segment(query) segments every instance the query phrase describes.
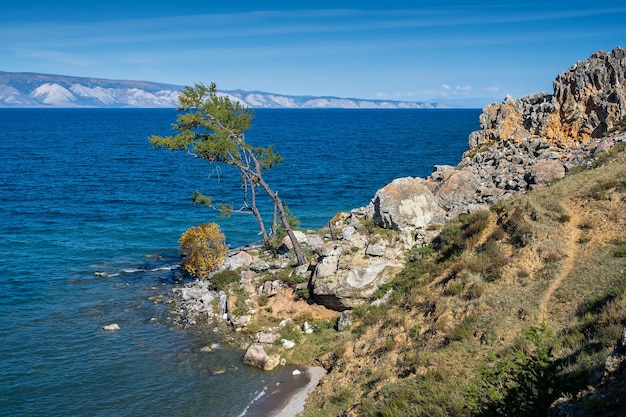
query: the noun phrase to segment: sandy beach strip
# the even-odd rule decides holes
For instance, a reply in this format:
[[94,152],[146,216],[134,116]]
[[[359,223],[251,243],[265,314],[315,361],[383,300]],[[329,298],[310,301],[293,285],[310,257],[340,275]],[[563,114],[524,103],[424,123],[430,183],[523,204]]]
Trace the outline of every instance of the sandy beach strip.
[[[308,396],[315,388],[319,383],[320,379],[326,374],[326,370],[321,367],[298,367],[292,369],[289,375],[282,376],[281,381],[267,387],[265,394],[259,397],[256,401],[251,404],[243,415],[243,417],[294,417],[304,410],[305,403]],[[293,374],[296,369],[299,373]]]

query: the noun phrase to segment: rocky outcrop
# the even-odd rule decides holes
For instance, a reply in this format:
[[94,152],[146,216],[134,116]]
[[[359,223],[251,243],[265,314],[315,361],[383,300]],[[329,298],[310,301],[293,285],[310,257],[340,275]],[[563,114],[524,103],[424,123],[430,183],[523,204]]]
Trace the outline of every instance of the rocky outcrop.
[[616,48],[611,52],[596,52],[586,61],[577,63],[566,71],[558,75],[553,84],[554,94],[538,93],[518,99],[507,97],[502,104],[491,104],[485,107],[480,118],[481,130],[471,134],[469,140],[470,149],[504,140],[517,142],[530,137],[541,137],[558,146],[567,147],[605,136],[612,127],[616,125],[625,114],[626,80],[626,49]]
[[370,300],[378,288],[402,269],[403,264],[399,253],[395,251],[388,252],[383,243],[378,243],[373,255],[367,255],[367,247],[359,248],[346,241],[331,241],[323,249],[311,281],[312,292],[315,300],[331,309],[339,311],[353,308]]
[[548,138],[558,140],[584,142],[592,138],[603,137],[625,114],[626,78],[626,50],[622,48],[615,48],[611,53],[596,52],[586,61],[578,63],[565,72],[559,75],[554,82],[554,93],[553,100],[558,117],[552,118],[556,122],[547,133]]
[[[381,285],[389,281],[404,265],[404,251],[416,245],[424,245],[432,241],[446,221],[461,214],[488,208],[491,204],[509,199],[519,193],[546,186],[561,178],[574,167],[588,163],[588,159],[610,150],[618,141],[626,140],[626,135],[604,137],[626,114],[624,102],[626,81],[626,50],[618,48],[609,53],[597,52],[588,61],[578,63],[555,78],[553,94],[538,93],[517,99],[508,97],[501,103],[490,104],[484,108],[480,118],[481,130],[469,134],[469,148],[457,166],[437,165],[428,178],[401,177],[377,191],[369,205],[346,213],[340,213],[331,220],[330,236],[323,237],[318,234],[296,232],[297,239],[315,255],[310,264],[299,267],[291,274],[299,284],[298,291],[309,291],[315,301],[335,310],[344,311],[370,301]],[[229,316],[228,320],[245,328],[245,324],[227,314],[227,296],[223,294],[181,289],[180,293],[188,324],[192,324],[195,316]],[[279,253],[286,256],[266,261],[243,251],[231,255],[225,266],[231,269],[247,269],[253,278],[247,279],[242,271],[242,281],[255,282],[254,274],[284,269],[292,265],[288,255],[291,242],[287,239]],[[253,283],[251,291],[270,298],[282,286],[279,279]],[[366,230],[368,221],[382,228],[397,231],[385,238]]]
[[429,243],[447,220],[461,214],[488,208],[491,204],[508,199],[519,193],[546,186],[563,177],[575,166],[587,163],[589,157],[608,151],[617,141],[626,140],[625,136],[601,138],[626,115],[624,104],[626,80],[626,50],[617,48],[610,53],[598,52],[584,62],[580,62],[558,76],[554,83],[554,94],[537,93],[518,99],[508,97],[500,104],[494,103],[485,107],[480,117],[481,129],[469,135],[469,149],[457,166],[436,166],[428,178],[399,178],[377,191],[369,205],[344,216],[336,227],[342,230],[341,237],[321,248],[321,255],[311,281],[313,294],[317,301],[336,310],[349,309],[370,299],[376,290],[400,269],[403,261],[401,256],[386,256],[384,249],[373,245],[366,247],[363,236],[357,232],[359,222],[354,220],[361,215],[383,228],[400,231],[395,246],[404,249]]
[[469,148],[457,166],[435,166],[433,173],[426,179],[408,177],[395,180],[377,192],[366,214],[382,227],[401,230],[405,247],[428,242],[434,235],[433,230],[448,218],[483,208],[530,189],[544,187],[561,178],[574,166],[587,163],[587,158],[609,150],[618,141],[625,140],[624,136],[604,138],[626,115],[625,101],[626,91],[626,50],[618,47],[609,53],[597,52],[586,61],[578,63],[557,77],[554,83],[554,94],[537,93],[516,100],[507,96],[503,102],[486,105],[480,117],[480,130],[470,133]]

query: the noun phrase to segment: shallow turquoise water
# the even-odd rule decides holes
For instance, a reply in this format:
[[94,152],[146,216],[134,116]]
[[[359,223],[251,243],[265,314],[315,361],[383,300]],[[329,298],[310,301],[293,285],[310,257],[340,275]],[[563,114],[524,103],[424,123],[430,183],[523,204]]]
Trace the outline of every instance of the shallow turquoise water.
[[[273,377],[240,363],[241,353],[222,344],[211,353],[198,352],[204,345],[219,343],[219,336],[169,330],[166,307],[150,302],[149,296],[170,292],[178,258],[177,239],[186,228],[207,221],[218,221],[232,246],[258,240],[253,218],[241,215],[219,221],[213,212],[192,205],[189,198],[194,188],[236,202],[238,176],[223,171],[219,183],[208,165],[179,153],[153,149],[146,140],[150,134],[167,134],[175,116],[174,110],[102,109],[0,109],[0,415],[61,416],[237,416]],[[247,140],[260,144],[273,143],[286,161],[267,176],[305,228],[322,227],[335,212],[366,205],[377,189],[399,176],[428,176],[434,164],[456,164],[466,147],[468,132],[477,129],[479,110],[258,110]],[[121,332],[103,332],[102,325],[118,322]],[[213,375],[213,367],[226,366],[225,374]],[[105,279],[93,274],[99,271],[117,275]]]

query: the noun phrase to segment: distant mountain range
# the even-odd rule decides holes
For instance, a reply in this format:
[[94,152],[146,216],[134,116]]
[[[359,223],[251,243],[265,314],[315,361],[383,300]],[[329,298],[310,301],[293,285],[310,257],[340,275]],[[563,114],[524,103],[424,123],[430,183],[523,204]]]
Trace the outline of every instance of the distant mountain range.
[[[21,72],[0,72],[0,107],[27,108],[71,107],[122,108],[172,108],[178,106],[178,92],[184,87],[154,82],[115,80]],[[443,104],[385,100],[371,100],[348,98],[305,96],[289,96],[256,91],[233,90],[219,92],[251,108],[422,108],[440,108],[451,107]]]

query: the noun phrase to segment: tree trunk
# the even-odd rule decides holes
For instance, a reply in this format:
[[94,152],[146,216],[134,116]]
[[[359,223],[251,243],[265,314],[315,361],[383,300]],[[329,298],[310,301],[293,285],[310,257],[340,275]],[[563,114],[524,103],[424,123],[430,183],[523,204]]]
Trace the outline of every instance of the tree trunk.
[[256,204],[256,196],[255,185],[249,180],[246,175],[247,180],[250,184],[251,194],[251,206],[250,208],[259,225],[264,244],[266,246],[269,244],[270,240],[268,235],[263,221],[259,211]]
[[285,211],[282,202],[277,193],[272,190],[262,177],[257,175],[258,182],[275,204],[275,205],[278,210],[279,216],[287,234],[291,241],[298,265],[303,265],[307,262],[300,244],[292,230]]

